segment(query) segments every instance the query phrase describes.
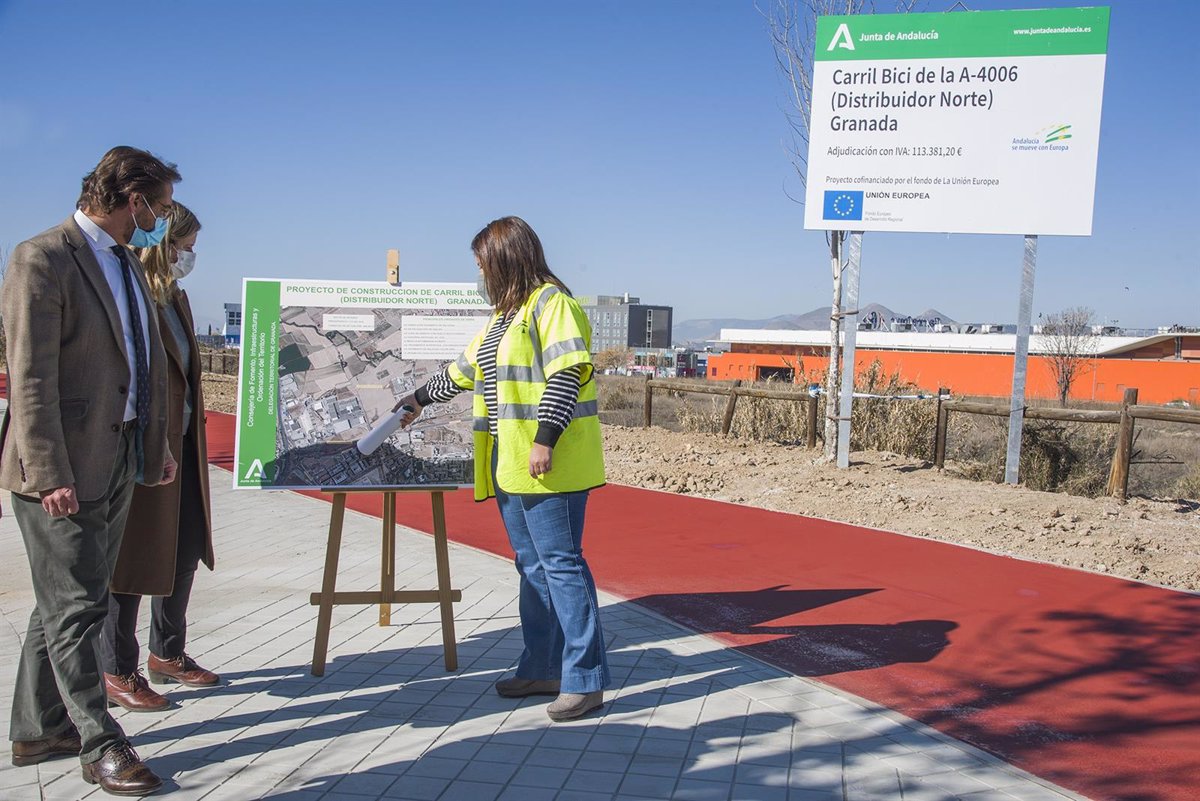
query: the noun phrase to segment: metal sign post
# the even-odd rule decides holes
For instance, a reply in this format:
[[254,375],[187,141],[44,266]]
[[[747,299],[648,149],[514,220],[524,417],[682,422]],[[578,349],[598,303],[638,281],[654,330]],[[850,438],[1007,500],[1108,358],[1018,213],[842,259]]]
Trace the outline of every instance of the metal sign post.
[[1006,458],[1005,482],[1016,486],[1019,480],[1019,468],[1024,416],[1029,344],[1031,329],[1032,309],[1038,237],[1034,235],[1026,235],[1024,239],[1024,256],[1020,288],[1018,320]]
[[844,339],[838,425],[837,464],[839,468],[848,468],[850,444],[852,407],[855,378],[855,360],[858,317],[862,231],[854,231],[849,234],[849,250],[843,309],[849,309],[843,312]]

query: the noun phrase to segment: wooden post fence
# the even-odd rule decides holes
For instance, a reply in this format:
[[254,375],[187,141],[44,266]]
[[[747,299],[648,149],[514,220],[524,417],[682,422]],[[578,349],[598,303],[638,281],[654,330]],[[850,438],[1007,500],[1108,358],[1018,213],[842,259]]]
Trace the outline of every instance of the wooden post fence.
[[[1138,405],[1138,388],[1126,388],[1120,410],[1084,410],[1047,407],[1026,407],[1023,416],[1027,419],[1073,422],[1114,424],[1119,426],[1117,441],[1105,494],[1124,500],[1127,496],[1136,424],[1136,420],[1143,420],[1200,425],[1200,410],[1144,405]],[[1008,407],[996,404],[971,401],[950,400],[942,401],[939,397],[939,409],[935,439],[935,467],[944,468],[949,412],[1007,417],[1009,413]]]
[[770,400],[778,400],[807,403],[808,417],[807,448],[815,448],[817,441],[817,428],[816,423],[819,407],[819,399],[813,397],[806,392],[791,390],[759,388],[744,386],[743,380],[738,380],[729,385],[714,382],[694,383],[677,379],[654,379],[647,377],[644,386],[644,401],[643,426],[648,427],[652,424],[653,394],[655,389],[688,393],[728,396],[722,420],[721,435],[729,436],[738,398],[743,397]]
[[806,446],[809,450],[817,448],[817,427],[819,403],[819,398],[809,395],[808,399],[807,416]]
[[[1026,419],[1071,422],[1114,424],[1120,426],[1117,445],[1106,490],[1107,494],[1123,499],[1127,496],[1136,420],[1147,420],[1200,425],[1200,410],[1137,405],[1138,389],[1126,388],[1121,410],[1088,410],[1047,407],[1024,407],[1022,418]],[[743,386],[741,379],[730,385],[709,382],[693,383],[676,379],[657,379],[647,376],[644,385],[644,427],[650,427],[652,419],[653,390],[658,389],[688,393],[728,396],[722,420],[721,435],[729,437],[738,397],[745,397],[808,403],[807,434],[807,448],[816,448],[819,398],[793,390],[772,389]],[[948,425],[951,412],[1009,417],[1011,412],[1008,405],[956,399],[949,397],[949,389],[938,387],[933,461],[936,467],[943,470],[948,446]]]
[[936,404],[936,418],[934,452],[934,463],[939,470],[944,468],[945,457],[948,428],[948,419],[949,411],[943,400],[948,392],[947,388],[939,387]]
[[653,390],[652,377],[647,375],[645,381],[644,414],[644,427],[650,427],[652,420]]
[[238,371],[240,355],[236,352],[220,351],[201,352],[199,356],[202,372],[228,375],[236,375]]
[[721,433],[722,437],[728,437],[730,432],[739,393],[738,389],[742,384],[742,380],[735,380],[731,389],[724,413],[722,421]]
[[1113,458],[1106,494],[1124,501],[1127,497],[1130,465],[1135,431],[1135,420],[1130,413],[1131,408],[1137,405],[1138,388],[1126,388],[1121,408],[1117,446]]

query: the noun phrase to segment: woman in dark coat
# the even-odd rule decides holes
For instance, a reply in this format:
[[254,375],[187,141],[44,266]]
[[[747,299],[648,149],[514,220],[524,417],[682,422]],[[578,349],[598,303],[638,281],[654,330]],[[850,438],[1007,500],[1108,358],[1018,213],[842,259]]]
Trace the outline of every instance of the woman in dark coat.
[[183,204],[175,203],[170,211],[168,234],[159,245],[138,252],[157,305],[159,324],[169,363],[169,445],[179,464],[178,478],[168,486],[136,487],[111,587],[110,606],[102,637],[102,656],[110,704],[136,711],[155,711],[169,707],[171,702],[151,688],[139,668],[139,647],[136,632],[141,595],[153,595],[148,670],[155,684],[175,682],[190,686],[218,685],[220,677],[196,664],[186,653],[186,614],[195,572],[201,560],[210,570],[214,566],[204,409],[198,348],[189,300],[177,282],[191,272],[195,259],[194,246],[201,224]]

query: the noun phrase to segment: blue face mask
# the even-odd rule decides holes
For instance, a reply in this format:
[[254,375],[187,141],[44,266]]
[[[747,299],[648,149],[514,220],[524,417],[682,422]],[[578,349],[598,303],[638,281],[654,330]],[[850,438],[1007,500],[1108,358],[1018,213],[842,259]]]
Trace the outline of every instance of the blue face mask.
[[[147,248],[156,246],[161,242],[167,232],[168,222],[165,217],[156,217],[154,228],[150,231],[143,230],[137,222],[136,213],[133,217],[135,227],[128,245],[137,248]],[[144,197],[142,201],[150,211],[154,213]]]

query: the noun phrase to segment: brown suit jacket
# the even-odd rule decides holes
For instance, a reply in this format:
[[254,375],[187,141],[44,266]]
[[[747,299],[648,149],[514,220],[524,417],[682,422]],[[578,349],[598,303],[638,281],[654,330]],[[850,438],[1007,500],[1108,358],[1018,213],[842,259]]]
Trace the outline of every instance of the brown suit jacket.
[[[186,294],[181,293],[171,301],[188,334],[191,353],[190,371],[185,373],[183,357],[164,313],[159,314],[161,336],[168,358],[169,409],[168,416],[168,441],[172,453],[181,460],[177,480],[166,486],[136,487],[111,586],[113,592],[147,595],[169,595],[173,590],[180,532],[183,527],[200,528],[205,536],[204,562],[211,570],[214,565],[211,529],[211,509],[204,419],[205,411],[202,388],[202,373],[192,314]],[[185,482],[198,481],[204,512],[202,520],[180,520],[180,498]],[[185,397],[190,388],[193,412],[189,432],[197,448],[195,463],[183,464],[183,424]]]
[[[105,495],[111,478],[127,402],[132,383],[117,303],[87,240],[73,218],[16,246],[10,258],[0,298],[7,343],[9,408],[0,432],[0,487],[27,496],[72,485],[80,502],[98,501]],[[139,458],[143,483],[156,484],[162,479],[167,455],[167,364],[154,305],[151,300],[148,349],[152,411],[142,439]],[[135,255],[129,254],[137,268],[133,271],[147,300],[151,297]]]

